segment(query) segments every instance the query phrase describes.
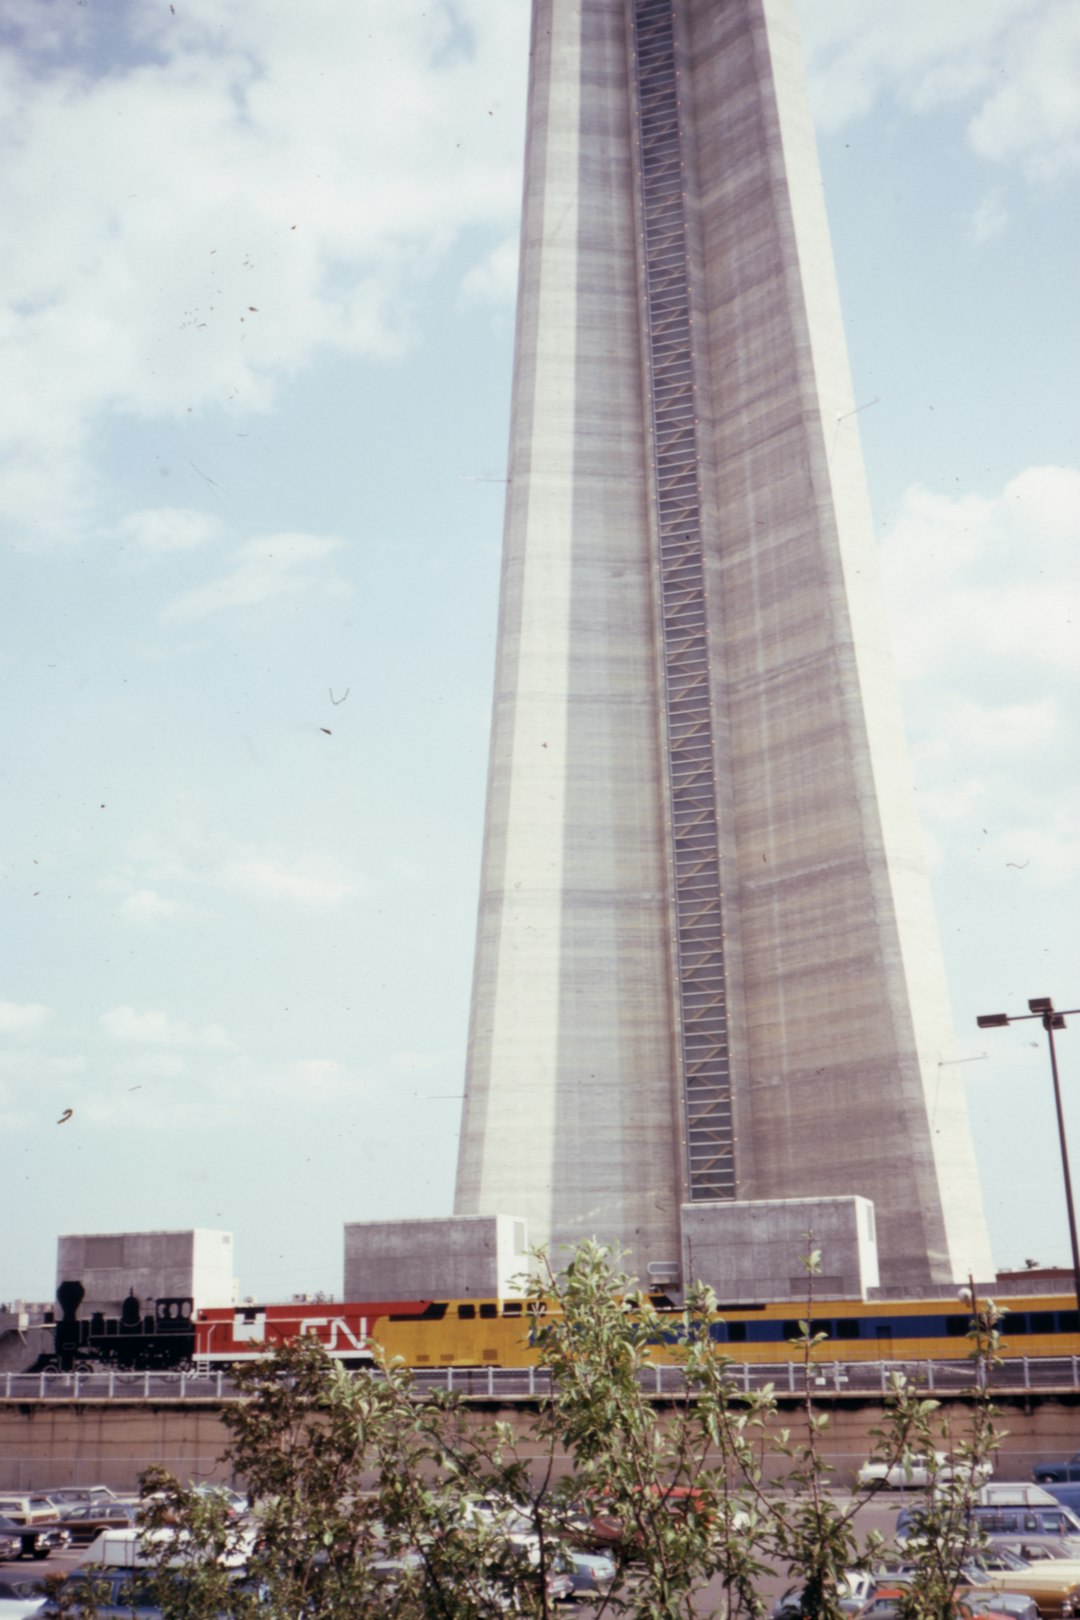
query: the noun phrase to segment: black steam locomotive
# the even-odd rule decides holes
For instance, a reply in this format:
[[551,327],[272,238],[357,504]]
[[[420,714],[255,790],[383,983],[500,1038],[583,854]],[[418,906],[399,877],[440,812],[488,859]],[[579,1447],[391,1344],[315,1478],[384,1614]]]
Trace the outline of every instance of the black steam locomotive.
[[42,1354],[29,1371],[88,1370],[99,1367],[127,1370],[183,1369],[191,1365],[195,1347],[194,1302],[191,1297],[162,1297],[154,1301],[154,1312],[145,1314],[133,1292],[123,1303],[119,1316],[108,1316],[98,1310],[85,1319],[78,1314],[86,1293],[81,1282],[66,1280],[56,1289],[60,1315],[55,1318],[53,1351]]

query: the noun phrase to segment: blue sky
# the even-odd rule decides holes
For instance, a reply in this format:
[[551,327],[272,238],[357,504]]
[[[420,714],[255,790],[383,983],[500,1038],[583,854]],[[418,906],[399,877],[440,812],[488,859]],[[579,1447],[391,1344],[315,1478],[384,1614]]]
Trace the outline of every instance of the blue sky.
[[[205,1225],[234,1231],[241,1291],[269,1297],[341,1285],[343,1221],[450,1212],[479,862],[501,531],[528,24],[525,0],[318,0],[317,4],[7,0],[0,32],[5,253],[0,261],[3,754],[0,1104],[9,1208],[0,1298],[50,1296],[58,1232]],[[918,792],[998,1264],[1068,1258],[1048,1069],[1038,1026],[978,1034],[977,1011],[1024,1011],[1029,995],[1080,1006],[1078,741],[1080,438],[1076,400],[1080,14],[1070,2],[806,0],[801,13],[871,492],[883,555]],[[1059,1043],[1072,1135],[1080,1148],[1080,1021]]]

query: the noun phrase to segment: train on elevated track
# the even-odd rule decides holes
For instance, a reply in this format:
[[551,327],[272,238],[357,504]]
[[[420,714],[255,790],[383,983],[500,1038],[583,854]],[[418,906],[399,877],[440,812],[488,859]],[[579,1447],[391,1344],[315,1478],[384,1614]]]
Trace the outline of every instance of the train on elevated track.
[[[525,1367],[543,1362],[536,1335],[545,1315],[538,1301],[465,1299],[344,1302],[299,1300],[291,1303],[200,1308],[192,1297],[156,1298],[146,1308],[132,1295],[117,1316],[80,1315],[83,1287],[77,1282],[60,1284],[53,1353],[40,1356],[32,1370],[87,1368],[213,1370],[253,1361],[274,1347],[302,1335],[315,1335],[331,1357],[350,1367],[373,1365],[384,1354],[414,1369]],[[956,1297],[885,1302],[814,1300],[812,1315],[813,1334],[824,1336],[812,1353],[817,1361],[917,1362],[967,1359],[970,1354],[970,1314]],[[787,1300],[780,1303],[722,1305],[707,1327],[718,1353],[737,1363],[779,1364],[804,1358],[801,1324],[807,1309]],[[1000,1326],[1003,1358],[1065,1356],[1080,1353],[1080,1315],[1069,1295],[1010,1296]],[[675,1359],[682,1312],[662,1296],[653,1296],[663,1322],[652,1357],[658,1364]]]

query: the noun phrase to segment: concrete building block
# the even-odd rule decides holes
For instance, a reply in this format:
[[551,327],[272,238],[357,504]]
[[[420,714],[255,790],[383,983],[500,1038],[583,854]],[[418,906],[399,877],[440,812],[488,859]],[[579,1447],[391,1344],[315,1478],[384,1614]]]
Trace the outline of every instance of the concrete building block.
[[720,1201],[682,1206],[684,1287],[699,1281],[712,1285],[722,1303],[806,1300],[809,1280],[804,1261],[812,1249],[820,1252],[820,1272],[813,1280],[813,1293],[820,1298],[865,1299],[880,1282],[873,1203],[863,1197],[853,1196],[759,1201]]
[[521,1292],[515,1281],[529,1269],[527,1224],[521,1217],[500,1214],[484,1216],[350,1223],[344,1227],[344,1298],[351,1301],[468,1298],[500,1299]]
[[213,1229],[175,1230],[61,1235],[58,1240],[57,1282],[80,1281],[86,1293],[80,1311],[83,1316],[96,1309],[107,1315],[117,1315],[125,1299],[132,1293],[143,1303],[163,1297],[192,1297],[198,1306],[232,1305],[236,1297],[232,1233]]

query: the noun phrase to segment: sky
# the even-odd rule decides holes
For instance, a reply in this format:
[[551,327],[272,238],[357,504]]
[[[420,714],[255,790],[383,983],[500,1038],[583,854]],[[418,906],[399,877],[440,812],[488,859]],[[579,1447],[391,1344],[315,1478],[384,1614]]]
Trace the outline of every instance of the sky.
[[[529,16],[523,0],[6,0],[0,18],[0,343],[0,676],[1,1121],[5,1188],[0,1299],[52,1297],[58,1234],[206,1226],[233,1231],[240,1293],[269,1299],[341,1287],[344,1222],[451,1213],[479,871],[505,471]],[[1080,412],[1077,405],[1080,11],[1071,0],[802,0],[800,21],[917,789],[996,1263],[1069,1260],[1047,1045],[1037,1022],[978,1032],[978,1012],[1025,1012],[1029,996],[1080,1008]],[[1080,1164],[1080,1016],[1057,1039],[1067,1119]]]

